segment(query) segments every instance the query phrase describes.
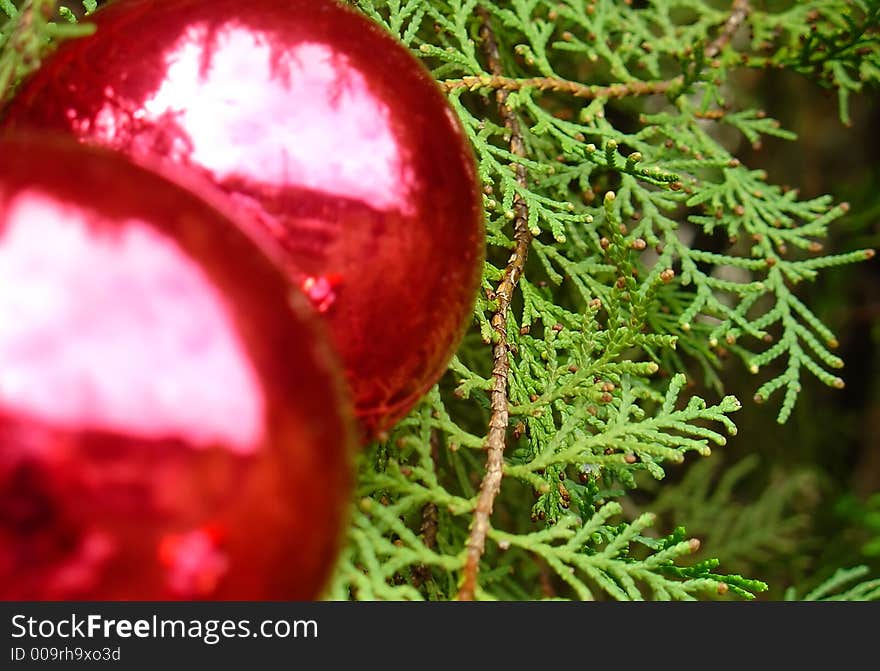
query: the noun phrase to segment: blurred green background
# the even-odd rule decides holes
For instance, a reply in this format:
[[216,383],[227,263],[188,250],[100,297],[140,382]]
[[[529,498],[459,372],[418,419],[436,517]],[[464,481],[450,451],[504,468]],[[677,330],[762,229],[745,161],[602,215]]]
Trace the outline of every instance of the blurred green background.
[[[777,404],[756,405],[751,399],[759,383],[737,359],[729,358],[721,375],[727,391],[744,401],[744,409],[735,417],[740,433],[704,463],[690,459],[678,473],[669,473],[678,485],[641,483],[657,496],[639,496],[635,504],[661,514],[666,525],[682,525],[704,542],[698,558],[720,557],[723,569],[766,580],[771,588],[758,599],[773,600],[784,598],[787,587],[799,598],[843,566],[868,565],[867,577],[880,577],[880,261],[876,257],[869,262],[830,269],[815,282],[799,286],[797,293],[839,337],[838,354],[847,362],[842,374],[847,386],[842,390],[828,389],[814,379],[807,380],[794,412],[785,426],[776,424]],[[766,169],[770,183],[789,185],[808,198],[827,193],[851,205],[849,213],[832,227],[832,235],[824,244],[829,254],[880,246],[880,98],[869,93],[852,98],[852,127],[841,124],[836,94],[787,71],[739,72],[729,84],[743,107],[751,103],[799,135],[795,143],[768,137],[757,150],[744,141],[734,151],[748,167]]]

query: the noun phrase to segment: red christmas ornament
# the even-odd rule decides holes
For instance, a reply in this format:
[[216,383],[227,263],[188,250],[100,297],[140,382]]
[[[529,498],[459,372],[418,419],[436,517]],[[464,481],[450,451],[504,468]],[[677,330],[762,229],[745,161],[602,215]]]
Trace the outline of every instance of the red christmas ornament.
[[334,561],[350,491],[354,420],[340,396],[344,383],[323,343],[322,329],[305,305],[294,311],[287,277],[243,231],[202,200],[162,178],[105,151],[35,138],[2,139],[0,178],[0,600],[208,599],[287,600],[317,598]]
[[331,0],[183,0],[119,0],[95,13],[96,34],[64,44],[23,88],[8,110],[5,126],[62,129],[85,141],[107,146],[136,158],[147,157],[187,166],[227,193],[239,211],[259,222],[283,245],[293,282],[304,290],[326,321],[344,364],[364,431],[373,435],[399,419],[442,374],[466,326],[478,285],[483,255],[483,232],[479,192],[473,156],[457,120],[431,76],[409,52],[367,18]]

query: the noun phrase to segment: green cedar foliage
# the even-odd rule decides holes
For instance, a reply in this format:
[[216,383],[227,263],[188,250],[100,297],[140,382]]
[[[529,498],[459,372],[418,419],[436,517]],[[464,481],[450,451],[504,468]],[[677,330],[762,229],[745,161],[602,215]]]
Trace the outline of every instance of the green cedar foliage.
[[785,599],[791,601],[795,600],[806,601],[867,601],[880,600],[880,579],[864,579],[869,570],[864,566],[859,566],[851,569],[839,569],[835,574],[807,593],[799,597],[795,589],[791,588],[786,591]]
[[[825,253],[821,241],[849,208],[826,197],[803,199],[735,156],[742,139],[757,148],[765,136],[797,140],[754,105],[738,86],[744,72],[776,68],[791,70],[837,91],[841,121],[848,124],[850,97],[880,80],[880,0],[743,1],[665,0],[355,0],[349,3],[393,34],[427,66],[444,89],[474,149],[484,190],[488,254],[471,328],[444,379],[405,420],[362,455],[348,541],[327,594],[328,599],[452,599],[463,586],[486,467],[489,425],[498,415],[491,391],[501,376],[509,413],[500,490],[489,498],[492,515],[479,556],[474,596],[481,599],[650,599],[753,598],[768,586],[722,569],[680,525],[693,524],[723,561],[791,551],[804,517],[789,505],[799,483],[773,488],[744,507],[728,497],[738,477],[756,466],[751,460],[734,465],[711,492],[712,467],[675,487],[660,482],[672,466],[703,458],[737,433],[731,417],[741,402],[723,393],[724,358],[738,359],[756,378],[754,402],[774,402],[780,424],[789,417],[804,383],[843,387],[835,337],[810,308],[800,288],[833,267],[869,259],[874,252]],[[53,1],[0,2],[9,19],[0,36],[0,95],[8,97],[54,41],[90,30],[79,5],[55,12]],[[844,570],[801,598],[878,598],[877,580],[851,586],[866,569]],[[511,251],[526,245],[529,258],[509,301],[495,292],[510,275]],[[633,503],[641,485],[655,498],[657,515]]]

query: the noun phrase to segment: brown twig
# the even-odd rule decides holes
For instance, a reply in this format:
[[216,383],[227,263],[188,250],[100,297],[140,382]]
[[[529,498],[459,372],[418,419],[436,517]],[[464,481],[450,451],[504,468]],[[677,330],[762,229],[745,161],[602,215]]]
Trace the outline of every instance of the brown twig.
[[[438,510],[437,506],[434,502],[429,502],[422,508],[422,522],[420,528],[420,532],[424,543],[430,550],[435,547],[439,525]],[[435,472],[438,467],[440,447],[439,435],[437,430],[432,430],[430,436],[430,453]]]
[[[457,600],[474,600],[480,560],[484,553],[494,502],[499,492],[503,475],[503,461],[509,417],[508,397],[509,353],[506,322],[512,295],[523,272],[532,238],[528,225],[528,208],[521,196],[516,195],[513,202],[514,218],[514,249],[494,296],[497,301],[497,308],[490,322],[497,338],[493,348],[493,385],[490,395],[491,413],[487,435],[484,444],[487,453],[486,472],[481,484],[466,547],[467,551],[462,581],[457,596]],[[501,88],[496,91],[496,99],[505,128],[510,132],[510,151],[517,156],[525,156],[523,137],[518,118],[507,104],[509,90]],[[480,34],[490,70],[498,76],[502,72],[498,47],[486,9],[477,8],[482,22]],[[516,180],[523,188],[528,184],[524,165],[516,164]]]
[[[490,69],[492,74],[465,77],[441,81],[440,86],[447,92],[462,88],[473,90],[484,88],[494,89],[499,92],[509,92],[527,89],[549,90],[585,99],[618,99],[627,97],[663,94],[680,85],[684,81],[681,75],[670,80],[648,81],[636,81],[606,85],[590,85],[557,77],[541,77],[515,78],[504,76],[499,68],[492,67],[490,57]],[[723,25],[719,34],[707,47],[705,53],[707,57],[713,58],[728,44],[752,10],[749,0],[734,0],[730,14]],[[492,42],[495,49],[495,63],[498,64],[497,45],[493,37]]]
[[[428,502],[423,507],[421,511],[422,519],[419,531],[423,544],[429,549],[435,549],[437,542],[437,536],[439,529],[439,511],[436,503]],[[431,577],[431,568],[422,564],[412,568],[413,582],[414,586],[418,587],[428,581]],[[432,430],[430,436],[431,458],[436,470],[439,456],[439,438],[436,430]]]
[[[436,547],[439,525],[438,508],[435,503],[429,502],[423,506],[421,511],[422,519],[420,527],[420,535],[425,546],[429,549]],[[431,571],[430,567],[421,564],[412,568],[413,586],[418,587],[431,579]]]
[[724,118],[727,111],[715,109],[717,110],[697,111],[694,112],[694,117],[696,118],[708,120],[720,120]]
[[439,83],[447,92],[461,88],[473,89],[487,88],[508,92],[531,88],[542,90],[549,90],[587,99],[615,99],[633,96],[640,96],[665,93],[683,80],[680,76],[671,80],[655,81],[636,81],[625,83],[617,83],[604,86],[588,85],[573,81],[554,77],[513,78],[504,76],[496,72],[491,75],[469,76],[458,79],[445,80]]
[[546,561],[538,555],[533,555],[539,571],[538,577],[541,595],[546,599],[555,599],[557,596],[557,592],[553,582],[553,573]]
[[707,47],[705,53],[707,57],[711,58],[717,55],[731,40],[750,12],[751,8],[749,0],[734,0],[732,4],[731,13],[722,28],[719,34]]
[[[484,445],[487,452],[486,471],[481,484],[466,547],[466,556],[462,579],[457,596],[458,600],[474,600],[480,561],[484,553],[495,499],[499,493],[503,476],[504,454],[509,417],[508,380],[510,365],[506,322],[512,295],[524,269],[532,237],[528,225],[528,207],[520,195],[514,197],[514,249],[494,296],[498,306],[490,321],[496,337],[493,349],[493,384],[490,394],[491,417]],[[503,76],[498,45],[490,24],[488,11],[479,6],[477,12],[482,22],[480,36],[491,74],[444,81],[441,85],[448,91],[460,88],[476,89],[485,88],[495,89],[501,117],[510,137],[510,151],[517,156],[525,156],[523,137],[518,118],[507,104],[509,93],[526,88],[557,91],[583,98],[617,98],[664,93],[683,82],[682,76],[668,81],[619,83],[606,86],[590,86],[559,78],[543,77],[517,79]],[[735,0],[732,13],[719,36],[709,47],[716,53],[729,41],[750,10],[748,0]],[[528,186],[525,166],[516,164],[516,180],[522,187]]]

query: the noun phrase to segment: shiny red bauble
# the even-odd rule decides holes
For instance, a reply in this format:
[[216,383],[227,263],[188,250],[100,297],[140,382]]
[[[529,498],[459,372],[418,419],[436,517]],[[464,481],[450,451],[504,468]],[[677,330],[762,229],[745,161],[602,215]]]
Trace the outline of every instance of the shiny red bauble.
[[292,281],[304,290],[327,323],[345,367],[363,429],[372,436],[402,416],[441,375],[460,339],[472,308],[483,260],[483,230],[478,182],[472,153],[455,116],[430,74],[407,50],[364,16],[331,0],[116,0],[90,18],[98,26],[95,35],[64,44],[23,87],[7,112],[4,125],[62,129],[84,141],[102,144],[136,158],[160,159],[196,171],[228,195],[237,210],[261,224],[284,247]]
[[355,421],[344,395],[344,381],[324,343],[323,330],[307,306],[294,307],[287,278],[244,231],[198,197],[114,154],[76,144],[35,138],[0,139],[0,440],[0,600],[210,599],[285,600],[317,598],[335,560],[349,498]]

